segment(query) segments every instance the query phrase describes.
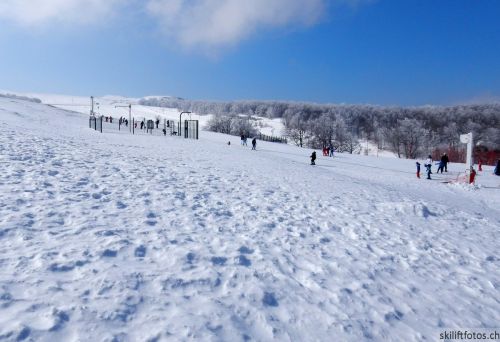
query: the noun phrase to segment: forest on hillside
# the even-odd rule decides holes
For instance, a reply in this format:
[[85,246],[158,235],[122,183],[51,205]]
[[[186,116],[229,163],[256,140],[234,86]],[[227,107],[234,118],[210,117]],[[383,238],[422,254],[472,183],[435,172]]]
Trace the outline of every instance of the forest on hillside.
[[361,152],[360,139],[367,140],[377,145],[378,148],[392,151],[400,157],[417,158],[428,154],[435,149],[460,148],[459,134],[473,132],[475,141],[487,150],[500,150],[500,104],[475,104],[448,106],[432,106],[410,107],[363,105],[322,104],[276,101],[241,101],[229,102],[195,101],[176,98],[160,97],[141,99],[140,104],[144,105],[166,107],[202,114],[214,114],[206,129],[223,133],[238,135],[244,132],[250,136],[256,133],[253,117],[281,118],[285,127],[283,134],[297,145],[315,148],[332,145],[337,151],[344,152],[357,153]]

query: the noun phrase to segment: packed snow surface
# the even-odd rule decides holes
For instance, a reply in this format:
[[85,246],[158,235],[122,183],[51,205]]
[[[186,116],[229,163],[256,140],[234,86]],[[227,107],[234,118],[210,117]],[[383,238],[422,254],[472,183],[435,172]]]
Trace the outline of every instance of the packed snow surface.
[[416,179],[414,161],[340,154],[330,158],[318,155],[317,166],[309,165],[310,150],[286,145],[258,142],[256,152],[239,144],[239,138],[204,132],[198,141],[172,136],[137,134],[107,129],[102,134],[88,128],[88,116],[18,99],[0,98],[0,340],[73,341],[158,341],[162,340],[287,341],[407,341],[438,340],[440,332],[451,329],[496,328],[500,320],[500,238],[500,177],[492,176],[492,168],[485,167],[474,187],[440,182],[456,178],[465,166],[451,163],[448,174],[432,175],[434,180]]

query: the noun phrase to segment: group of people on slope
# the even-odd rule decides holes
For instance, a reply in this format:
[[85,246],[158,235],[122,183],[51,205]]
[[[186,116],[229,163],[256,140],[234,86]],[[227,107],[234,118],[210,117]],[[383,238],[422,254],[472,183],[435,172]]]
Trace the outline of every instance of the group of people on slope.
[[[447,166],[449,162],[449,158],[445,152],[441,157],[440,161],[439,162],[437,173],[439,173],[439,171],[443,172],[448,172],[447,167]],[[426,167],[427,179],[431,179],[432,170],[432,166],[433,160],[431,155],[430,154],[425,162],[424,167]],[[417,160],[416,164],[417,170],[416,176],[417,174],[417,178],[420,178],[420,165],[421,165]]]
[[[247,146],[247,141],[248,137],[246,135],[242,134],[241,133],[240,139],[241,137],[241,145],[243,146]],[[257,141],[256,137],[254,137],[251,142],[252,144],[252,150],[256,150],[256,145]],[[231,145],[231,143],[232,142],[228,141],[227,145]]]
[[[127,128],[128,126],[128,120],[126,118],[122,117],[120,117],[119,120],[119,125],[121,126],[123,123]],[[110,122],[112,122],[111,120]]]
[[322,152],[323,150],[323,156],[328,156],[333,157],[334,149],[333,145],[331,144],[328,146],[324,146]]

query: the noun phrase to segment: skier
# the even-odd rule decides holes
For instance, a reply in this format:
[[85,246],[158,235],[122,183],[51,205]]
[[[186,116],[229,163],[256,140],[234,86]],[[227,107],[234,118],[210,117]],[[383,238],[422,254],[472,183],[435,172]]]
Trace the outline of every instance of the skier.
[[426,159],[426,163],[424,165],[426,168],[427,175],[427,179],[431,180],[431,176],[430,176],[432,173],[431,169],[432,165],[432,159],[431,155],[429,155],[427,161]]
[[160,120],[158,118],[155,123],[156,123],[156,129],[160,128],[159,127]]
[[330,144],[329,149],[330,153],[330,157],[331,157],[335,156],[333,155],[334,149],[332,144]]
[[244,146],[247,146],[247,136],[244,136],[244,138],[243,142]]
[[140,125],[140,129],[143,130],[144,126],[144,121],[141,121]]
[[244,141],[245,137],[242,133],[240,137],[241,139],[241,145],[244,146]]
[[311,165],[315,165],[316,156],[316,152],[314,151],[313,151],[310,157],[311,159]]
[[418,162],[416,162],[417,171],[416,176],[417,174],[417,178],[420,178],[420,168],[421,164]]
[[256,150],[256,139],[255,136],[252,140],[252,150]]
[[[444,170],[446,173],[447,171],[447,164],[449,163],[449,159],[446,153],[444,153],[441,158],[441,162],[443,163]],[[441,174],[443,171],[443,170],[441,170]]]
[[113,122],[113,118],[111,116],[109,118],[111,124]]

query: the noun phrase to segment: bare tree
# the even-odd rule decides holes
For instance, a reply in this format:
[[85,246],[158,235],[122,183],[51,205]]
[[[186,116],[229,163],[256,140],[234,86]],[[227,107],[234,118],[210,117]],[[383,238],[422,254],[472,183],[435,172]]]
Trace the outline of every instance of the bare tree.
[[415,119],[408,119],[406,118],[398,123],[399,127],[398,126],[400,144],[402,145],[404,153],[406,158],[415,159],[420,155],[424,142],[428,138],[429,132],[423,126],[421,122]]

